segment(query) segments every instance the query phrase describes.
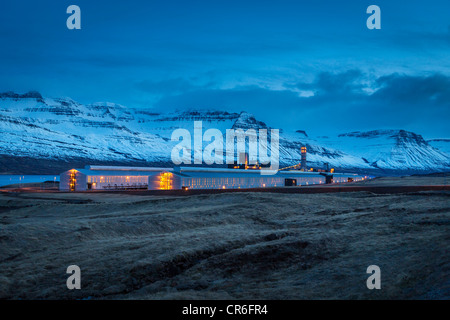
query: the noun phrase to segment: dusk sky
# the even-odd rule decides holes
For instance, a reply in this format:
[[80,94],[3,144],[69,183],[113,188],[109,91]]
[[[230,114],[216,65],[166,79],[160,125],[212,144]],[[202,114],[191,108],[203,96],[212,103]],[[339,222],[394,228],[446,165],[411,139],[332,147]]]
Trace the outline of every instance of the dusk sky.
[[[3,1],[0,12],[0,92],[13,91],[20,93],[36,90],[49,97],[68,97],[85,104],[101,101],[110,101],[134,108],[152,108],[159,111],[194,108],[223,110],[237,112],[246,110],[275,128],[306,130],[310,135],[326,135],[359,130],[388,129],[405,129],[421,134],[426,138],[450,138],[450,1],[388,1],[384,0],[364,1],[224,1],[220,0],[198,1],[19,1]],[[70,30],[66,28],[67,8],[71,3],[81,7],[81,30]],[[366,8],[373,3],[381,8],[381,30],[368,30]]]

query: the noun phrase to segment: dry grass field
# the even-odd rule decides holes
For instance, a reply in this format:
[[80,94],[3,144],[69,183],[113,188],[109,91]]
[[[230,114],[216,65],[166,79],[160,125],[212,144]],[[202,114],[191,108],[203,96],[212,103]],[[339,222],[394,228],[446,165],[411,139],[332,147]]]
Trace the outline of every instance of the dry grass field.
[[[317,194],[234,193],[185,196],[152,196],[106,193],[0,193],[0,299],[450,299],[450,193],[446,191],[425,191],[399,194],[375,194],[368,192],[325,193]],[[362,184],[394,185],[399,184],[446,184],[448,177],[379,178]],[[73,263],[81,268],[81,290],[68,290],[66,286],[66,268]],[[366,286],[366,268],[374,264],[381,268],[381,290],[368,290]]]

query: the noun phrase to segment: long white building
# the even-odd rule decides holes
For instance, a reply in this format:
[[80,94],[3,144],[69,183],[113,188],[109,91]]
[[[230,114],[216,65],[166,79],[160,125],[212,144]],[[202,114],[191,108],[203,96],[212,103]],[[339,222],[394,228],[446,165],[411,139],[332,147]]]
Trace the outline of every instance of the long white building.
[[105,190],[128,190],[149,189],[148,184],[150,176],[158,176],[163,172],[171,172],[173,168],[143,167],[102,166],[87,165],[84,169],[71,169],[60,174],[60,190],[65,191]]
[[72,169],[60,174],[60,191],[112,190],[140,190],[144,189],[153,190],[201,189],[257,188],[291,186],[352,182],[370,178],[367,176],[349,173],[330,173],[294,170],[286,171],[279,171],[273,175],[262,175],[260,170],[246,169],[191,167],[160,168],[152,167],[125,167],[103,166],[87,166],[83,169]]

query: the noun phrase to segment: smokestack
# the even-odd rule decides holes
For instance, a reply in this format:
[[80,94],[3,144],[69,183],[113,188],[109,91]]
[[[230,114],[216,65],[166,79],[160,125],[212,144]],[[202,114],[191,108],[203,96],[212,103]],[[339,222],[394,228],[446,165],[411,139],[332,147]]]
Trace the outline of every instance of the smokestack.
[[306,159],[307,150],[306,147],[301,147],[301,169],[306,170],[307,170],[307,166]]
[[238,165],[243,168],[246,169],[249,163],[249,155],[246,151],[245,153],[241,153],[239,154]]

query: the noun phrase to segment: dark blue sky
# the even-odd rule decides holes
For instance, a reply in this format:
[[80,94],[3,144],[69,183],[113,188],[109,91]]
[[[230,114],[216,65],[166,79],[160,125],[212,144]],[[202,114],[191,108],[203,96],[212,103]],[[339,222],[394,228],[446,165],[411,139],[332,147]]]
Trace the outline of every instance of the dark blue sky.
[[[411,130],[430,138],[450,137],[450,1],[388,1],[384,0],[364,1],[228,1],[215,0],[203,1],[19,1],[2,2],[0,13],[0,91],[23,92],[38,89],[44,96],[61,97],[68,96],[83,103],[110,101],[133,107],[163,110],[191,108],[209,108],[251,112],[274,127],[305,130],[312,135],[323,135],[358,130],[393,128]],[[66,25],[66,8],[73,3],[79,5],[82,13],[82,30],[67,30]],[[366,9],[371,3],[381,7],[381,30],[368,30],[366,26]]]

